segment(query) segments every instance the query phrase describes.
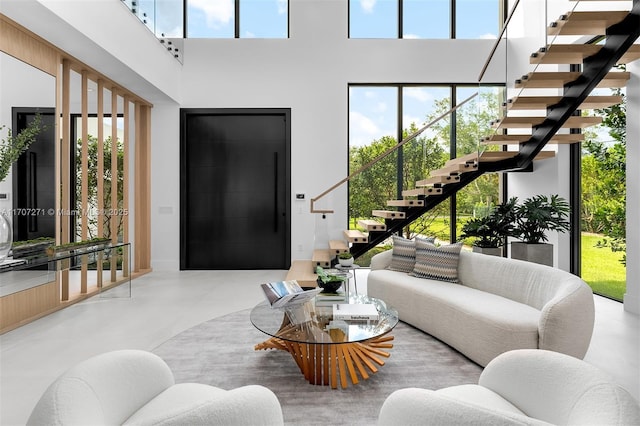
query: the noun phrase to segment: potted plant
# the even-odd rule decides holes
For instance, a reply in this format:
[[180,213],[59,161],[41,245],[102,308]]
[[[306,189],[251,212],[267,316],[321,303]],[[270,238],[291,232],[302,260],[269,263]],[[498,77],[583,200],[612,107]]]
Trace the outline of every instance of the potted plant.
[[552,196],[538,195],[526,199],[516,208],[516,217],[513,235],[520,242],[513,242],[511,246],[511,258],[525,260],[546,265],[553,266],[553,245],[546,243],[548,239],[546,231],[567,232],[570,228],[569,216],[570,204],[557,194]]
[[329,293],[333,293],[337,291],[342,285],[346,279],[346,275],[340,275],[330,274],[325,271],[321,266],[317,266],[316,269],[317,279],[317,283],[319,287],[323,289],[323,292]]
[[517,199],[515,197],[506,202],[499,204],[487,215],[469,220],[462,228],[462,233],[461,238],[476,238],[472,247],[474,252],[479,252],[485,254],[500,256],[502,255],[502,248],[507,237],[512,235],[514,226]]
[[338,254],[338,261],[341,266],[345,267],[349,267],[353,265],[354,259],[351,253],[347,251],[348,252],[343,252]]

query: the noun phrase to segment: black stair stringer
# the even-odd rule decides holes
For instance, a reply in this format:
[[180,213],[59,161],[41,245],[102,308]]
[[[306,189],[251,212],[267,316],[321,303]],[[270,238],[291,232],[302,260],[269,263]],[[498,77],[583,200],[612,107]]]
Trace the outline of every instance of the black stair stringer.
[[401,232],[404,227],[407,226],[425,213],[438,205],[447,199],[453,194],[465,187],[484,173],[478,170],[461,174],[459,182],[448,184],[443,186],[442,194],[432,195],[417,198],[424,200],[424,206],[420,207],[403,207],[398,210],[405,212],[405,219],[386,219],[385,223],[387,227],[386,231],[369,231],[369,238],[367,243],[353,243],[350,250],[355,258],[359,257],[375,246],[383,242],[394,234]]
[[640,0],[633,0],[633,6],[627,17],[620,22],[608,28],[605,43],[598,53],[584,60],[582,66],[582,74],[578,79],[565,85],[563,97],[559,103],[548,108],[545,121],[532,129],[532,136],[526,143],[520,144],[519,153],[512,158],[488,163],[481,162],[477,171],[462,174],[460,182],[444,185],[442,194],[423,197],[426,204],[422,207],[409,207],[400,209],[407,215],[403,220],[386,220],[387,230],[383,232],[370,232],[368,243],[354,243],[350,250],[354,257],[358,257],[385,240],[439,204],[486,172],[531,171],[534,158],[557,132],[571,115],[576,111],[590,93],[640,36]]
[[608,28],[605,43],[598,53],[584,60],[582,66],[582,73],[578,79],[565,85],[563,97],[559,103],[550,107],[547,111],[547,118],[539,125],[534,127],[531,138],[525,143],[520,144],[519,154],[513,158],[492,163],[486,167],[487,171],[521,170],[530,166],[536,156],[567,120],[579,107],[586,98],[614,66],[640,36],[640,0],[634,0],[632,9],[622,21]]

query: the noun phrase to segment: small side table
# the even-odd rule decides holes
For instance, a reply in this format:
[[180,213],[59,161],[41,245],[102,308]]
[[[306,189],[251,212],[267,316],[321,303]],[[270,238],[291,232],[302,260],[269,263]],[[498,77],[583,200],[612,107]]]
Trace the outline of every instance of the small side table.
[[348,271],[352,271],[353,278],[354,282],[354,286],[356,295],[358,295],[357,284],[357,278],[356,269],[360,269],[360,265],[356,264],[355,263],[350,266],[343,266],[338,263],[334,267],[339,270]]

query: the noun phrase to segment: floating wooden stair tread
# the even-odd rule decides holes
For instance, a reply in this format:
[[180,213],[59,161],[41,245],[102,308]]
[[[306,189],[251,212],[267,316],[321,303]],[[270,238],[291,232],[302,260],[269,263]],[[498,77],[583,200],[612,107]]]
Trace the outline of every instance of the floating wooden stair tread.
[[558,20],[551,23],[547,30],[548,35],[605,35],[608,27],[620,22],[628,15],[628,11],[573,11],[562,15]]
[[315,266],[316,266],[312,260],[293,260],[291,266],[286,275],[285,280],[296,280],[300,286],[307,287],[317,287],[317,276],[315,273]]
[[349,252],[349,247],[347,243],[345,241],[341,240],[330,240],[329,243],[329,248],[332,254],[335,255],[345,252]]
[[386,224],[383,223],[375,220],[369,219],[358,220],[358,225],[368,231],[386,231]]
[[[581,64],[585,58],[592,56],[598,52],[602,47],[601,45],[589,44],[556,44],[541,48],[538,52],[533,53],[530,57],[530,64]],[[633,44],[618,61],[618,64],[626,64],[640,58],[640,45]]]
[[[509,110],[533,110],[542,109],[546,110],[548,107],[556,104],[561,101],[562,96],[520,96],[508,100],[505,107]],[[622,96],[613,95],[609,96],[588,96],[582,104],[581,104],[579,109],[597,109],[606,108],[618,104],[622,102]]]
[[433,176],[446,176],[469,172],[477,170],[477,162],[470,164],[456,164],[432,171],[431,174]]
[[[494,162],[502,160],[516,157],[519,153],[518,151],[486,151],[481,154],[480,161],[481,163]],[[533,160],[542,160],[555,157],[555,151],[540,151]]]
[[404,219],[405,217],[405,213],[403,212],[387,210],[373,210],[372,213],[373,216],[388,219]]
[[452,165],[461,164],[471,164],[478,161],[478,152],[474,152],[463,156],[454,158],[449,160],[446,162],[444,167],[447,167]]
[[333,257],[328,249],[314,249],[312,257],[312,262],[314,266],[320,266],[324,268],[327,268],[331,266],[331,258]]
[[412,199],[403,199],[401,200],[388,200],[386,204],[387,206],[392,207],[423,207],[424,205],[424,200]]
[[441,184],[441,185],[453,183],[461,181],[459,175],[444,175],[440,176],[434,176],[427,179],[421,180],[416,182],[415,185],[416,187],[427,186],[437,184]]
[[[498,129],[517,128],[528,128],[539,125],[547,118],[539,115],[535,117],[505,117],[492,123],[493,127]],[[581,116],[571,116],[562,124],[562,128],[582,128],[600,124],[602,121],[602,117],[595,117],[589,116],[585,117]]]
[[368,236],[360,231],[356,230],[346,230],[342,232],[346,240],[351,243],[364,243],[368,242]]
[[[509,135],[495,134],[481,140],[481,145],[504,145],[525,143],[530,139],[531,135]],[[555,134],[548,143],[551,144],[568,144],[582,142],[584,139],[584,134]]]
[[[566,84],[574,81],[580,77],[581,72],[531,72],[515,81],[515,88],[563,88]],[[596,87],[601,88],[618,88],[625,87],[630,77],[630,72],[610,71],[601,81]]]
[[442,188],[430,187],[421,187],[413,189],[407,190],[402,191],[402,197],[409,196],[426,196],[440,194],[442,193]]

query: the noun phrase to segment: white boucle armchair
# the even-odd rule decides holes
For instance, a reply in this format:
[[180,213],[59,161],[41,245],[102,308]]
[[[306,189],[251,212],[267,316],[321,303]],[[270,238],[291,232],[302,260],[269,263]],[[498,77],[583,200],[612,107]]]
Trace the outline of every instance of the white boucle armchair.
[[31,425],[237,425],[283,425],[283,416],[280,404],[274,393],[265,387],[255,385],[226,390],[203,384],[191,383],[175,384],[173,375],[167,364],[159,357],[149,352],[137,350],[121,350],[101,354],[82,362],[69,370],[51,384],[35,407],[27,423]]
[[551,351],[530,349],[524,349],[507,352],[493,359],[482,372],[477,385],[461,385],[435,390],[408,388],[395,391],[385,401],[379,413],[379,426],[396,425],[514,425],[627,425],[632,426],[640,425],[640,405],[631,395],[594,366],[571,356]]

